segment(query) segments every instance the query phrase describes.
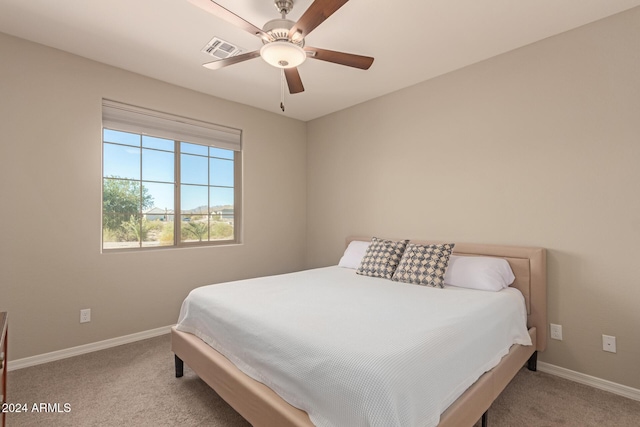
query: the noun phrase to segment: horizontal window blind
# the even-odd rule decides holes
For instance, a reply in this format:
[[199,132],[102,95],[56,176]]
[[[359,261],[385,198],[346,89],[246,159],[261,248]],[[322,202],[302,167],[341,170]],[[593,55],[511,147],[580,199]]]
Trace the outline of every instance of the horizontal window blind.
[[242,147],[241,136],[241,130],[151,110],[103,99],[102,108],[102,119],[103,127],[121,131],[146,134],[150,136],[186,142],[198,143],[241,152]]

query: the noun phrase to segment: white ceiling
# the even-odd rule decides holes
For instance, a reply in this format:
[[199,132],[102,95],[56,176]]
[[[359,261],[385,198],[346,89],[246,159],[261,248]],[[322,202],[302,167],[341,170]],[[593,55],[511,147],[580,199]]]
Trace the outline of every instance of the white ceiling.
[[[280,71],[257,58],[213,72],[200,65],[213,59],[200,51],[216,35],[249,51],[260,49],[260,39],[207,13],[184,0],[0,0],[0,31],[187,88],[306,121],[331,113],[608,16],[640,5],[639,0],[351,0],[311,33],[306,39],[306,45],[375,57],[372,67],[366,71],[311,59],[298,67],[306,92],[285,96],[286,112],[280,113]],[[279,16],[271,0],[217,0],[220,4],[258,27]],[[289,18],[296,21],[313,0],[296,0]]]

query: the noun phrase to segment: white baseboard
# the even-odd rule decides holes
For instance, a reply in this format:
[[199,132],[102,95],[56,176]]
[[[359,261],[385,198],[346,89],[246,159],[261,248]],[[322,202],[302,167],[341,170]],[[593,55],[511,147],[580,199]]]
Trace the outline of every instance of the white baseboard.
[[[138,341],[158,336],[169,333],[173,325],[163,327],[88,344],[25,358],[9,361],[6,368],[11,371],[71,357]],[[640,390],[578,372],[539,361],[536,368],[540,371],[579,383],[616,394],[633,400],[640,401]]]
[[138,341],[169,333],[173,325],[167,326],[119,337],[97,342],[79,346],[16,360],[8,361],[7,366],[8,371],[16,370],[71,357],[88,353]]
[[540,371],[586,385],[634,400],[640,401],[640,390],[585,374],[539,361],[536,368]]

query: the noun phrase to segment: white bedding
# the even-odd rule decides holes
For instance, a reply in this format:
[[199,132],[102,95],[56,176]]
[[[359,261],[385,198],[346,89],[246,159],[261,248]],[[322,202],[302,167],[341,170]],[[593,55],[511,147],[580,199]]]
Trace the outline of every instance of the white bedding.
[[249,376],[267,385],[292,405],[306,411],[315,426],[379,426],[383,427],[436,426],[441,413],[484,373],[497,364],[513,344],[532,345],[526,326],[526,313],[523,296],[518,290],[509,288],[499,292],[489,292],[451,287],[443,289],[413,285],[356,275],[354,270],[334,266],[288,274],[207,286],[194,289],[183,302],[177,329],[194,334],[224,355]]

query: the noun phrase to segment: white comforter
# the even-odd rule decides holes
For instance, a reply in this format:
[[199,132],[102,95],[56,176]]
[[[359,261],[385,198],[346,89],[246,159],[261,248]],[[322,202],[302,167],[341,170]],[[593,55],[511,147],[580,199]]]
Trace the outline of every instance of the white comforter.
[[307,412],[316,426],[379,426],[383,427],[436,426],[442,412],[483,373],[495,366],[513,344],[532,345],[526,326],[526,312],[522,294],[514,289],[490,292],[448,287],[444,289],[419,286],[356,275],[354,270],[337,267],[329,267],[288,274],[207,286],[193,290],[183,303],[177,329],[194,334],[224,355],[246,374],[267,385],[292,405]]

